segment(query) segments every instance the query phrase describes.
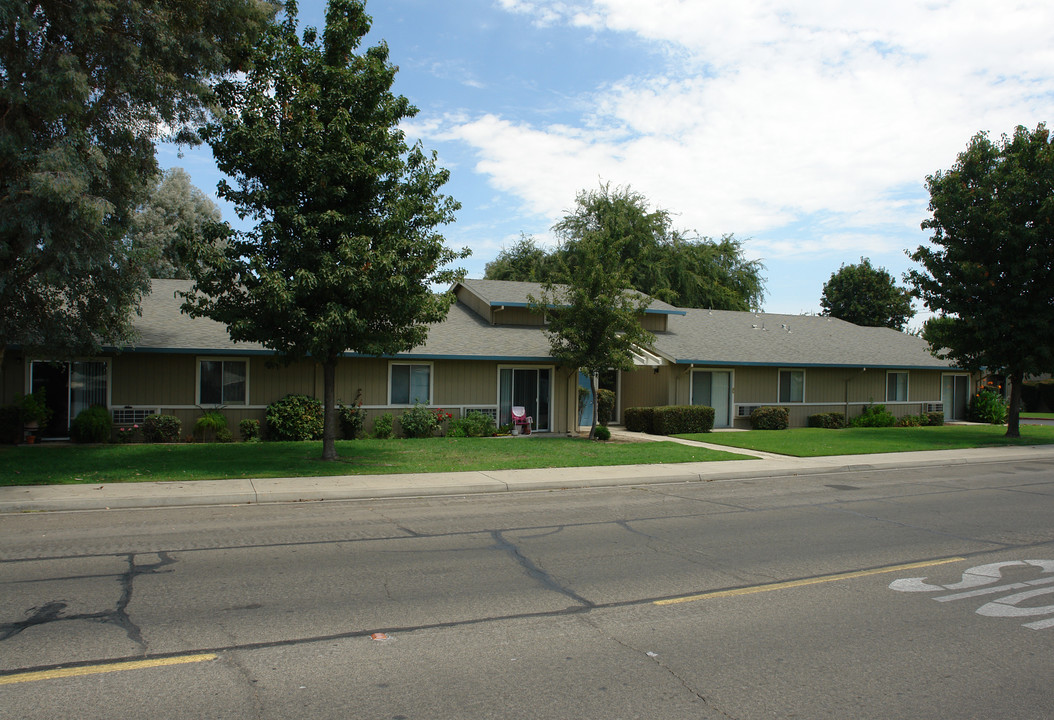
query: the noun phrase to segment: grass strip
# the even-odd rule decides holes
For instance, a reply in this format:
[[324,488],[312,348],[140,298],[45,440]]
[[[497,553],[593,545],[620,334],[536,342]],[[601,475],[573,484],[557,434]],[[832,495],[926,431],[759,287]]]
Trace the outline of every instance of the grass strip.
[[239,478],[286,477],[412,473],[701,462],[752,459],[742,455],[668,442],[602,443],[573,438],[434,438],[430,439],[337,441],[338,461],[321,461],[321,442],[283,442],[212,444],[44,445],[0,447],[0,486],[159,481],[185,481]]
[[949,425],[938,427],[877,428],[853,428],[838,430],[815,428],[795,428],[777,431],[724,432],[682,435],[678,437],[731,447],[754,450],[798,457],[811,457],[1005,446],[1024,446],[1054,443],[1054,426],[1020,425],[1021,438],[1006,438],[1006,426],[976,425]]

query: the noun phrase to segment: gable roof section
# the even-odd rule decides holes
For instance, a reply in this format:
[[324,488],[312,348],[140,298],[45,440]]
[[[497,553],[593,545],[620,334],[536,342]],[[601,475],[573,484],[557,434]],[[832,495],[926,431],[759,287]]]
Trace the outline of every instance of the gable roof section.
[[[260,343],[231,342],[225,325],[208,318],[192,318],[179,310],[183,301],[176,293],[190,290],[194,284],[190,281],[153,279],[151,283],[151,292],[142,298],[141,315],[133,321],[139,338],[123,350],[139,352],[216,355],[232,355],[275,354]],[[549,344],[539,327],[494,327],[460,303],[455,303],[444,321],[431,327],[425,344],[405,353],[399,353],[397,357],[416,359],[491,359],[506,362],[543,361],[550,359]],[[357,353],[344,353],[353,358]]]
[[817,367],[863,367],[896,369],[952,369],[952,364],[931,356],[928,344],[920,338],[888,328],[861,327],[835,318],[746,312],[690,309],[683,317],[671,318],[668,332],[657,333],[654,348],[673,363],[739,366]]
[[[543,291],[542,283],[510,281],[466,279],[454,285],[455,289],[459,285],[478,297],[491,307],[530,307],[529,296],[539,297]],[[650,297],[650,303],[644,314],[684,315],[686,311]],[[566,286],[556,285],[557,291]]]

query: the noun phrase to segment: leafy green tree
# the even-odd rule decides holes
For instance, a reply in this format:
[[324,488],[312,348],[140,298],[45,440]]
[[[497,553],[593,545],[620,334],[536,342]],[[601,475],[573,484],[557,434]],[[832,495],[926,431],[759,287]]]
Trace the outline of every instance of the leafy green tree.
[[187,264],[192,253],[191,245],[204,239],[207,227],[220,222],[221,214],[216,204],[199,189],[191,184],[189,175],[180,167],[166,171],[152,190],[147,202],[135,213],[129,238],[132,249],[137,252],[149,277],[187,279],[191,277]]
[[861,258],[860,264],[844,265],[824,284],[821,300],[823,315],[838,318],[858,325],[870,327],[888,327],[902,332],[913,314],[911,294],[908,289],[896,286],[894,279],[886,269],[873,267],[868,258]]
[[520,239],[511,248],[502,248],[495,260],[486,264],[484,278],[489,279],[528,282],[543,282],[553,280],[554,266],[554,256],[537,244],[533,237],[522,234]]
[[384,43],[356,52],[371,23],[361,0],[330,0],[322,39],[313,27],[298,35],[295,2],[286,2],[285,19],[265,35],[243,79],[229,79],[216,88],[225,112],[204,130],[220,169],[236,180],[237,187],[221,182],[219,193],[234,203],[240,215],[259,221],[250,231],[225,230],[225,245],[205,245],[193,266],[196,293],[188,293],[184,308],[194,316],[207,316],[227,325],[232,340],[261,342],[288,362],[310,357],[324,367],[324,405],[323,460],[336,459],[335,367],[341,354],[347,351],[380,356],[409,350],[426,340],[429,325],[444,318],[453,296],[432,294],[430,284],[450,284],[462,274],[445,266],[469,253],[449,251],[436,227],[452,221],[459,204],[438,192],[449,176],[419,144],[409,148],[398,125],[417,112],[407,99],[390,92],[396,72]]
[[575,209],[554,226],[554,230],[562,239],[564,252],[570,244],[575,250],[564,253],[562,271],[567,279],[566,284],[544,283],[541,298],[531,298],[532,306],[546,313],[548,324],[545,332],[550,342],[552,355],[562,367],[584,371],[590,376],[590,390],[594,408],[589,437],[595,436],[597,399],[596,375],[611,368],[633,370],[633,351],[636,346],[652,343],[655,337],[641,326],[641,317],[651,300],[637,292],[627,291],[629,275],[625,260],[627,246],[640,239],[640,234],[650,232],[647,224],[641,222],[637,196],[628,190],[602,186],[599,191],[583,192],[577,196]]
[[[740,310],[760,309],[764,294],[763,265],[759,260],[745,260],[741,242],[731,235],[723,236],[719,241],[695,236],[674,228],[671,214],[665,210],[652,208],[644,196],[627,188],[613,190],[609,184],[601,184],[599,194],[620,195],[623,208],[628,213],[625,219],[625,235],[621,243],[621,262],[627,274],[627,287],[682,307]],[[575,239],[568,239],[550,253],[539,247],[532,238],[524,237],[515,245],[500,252],[497,258],[486,266],[486,279],[560,283],[568,281],[567,266],[579,249]]]
[[917,293],[937,316],[926,324],[923,335],[937,356],[952,358],[964,367],[1007,375],[1011,382],[1007,437],[1018,437],[1021,389],[1025,374],[1047,372],[1054,364],[1054,149],[1047,126],[1040,123],[1033,132],[1022,126],[996,144],[984,132],[974,136],[950,170],[927,176],[932,216],[921,227],[933,230],[932,246],[920,246],[909,256],[925,268],[908,273]]
[[148,285],[148,273],[126,240],[134,214],[157,175],[154,141],[169,133],[183,142],[194,139],[186,129],[203,117],[212,78],[239,65],[245,49],[274,12],[271,6],[256,0],[28,0],[21,2],[6,0],[0,7],[0,308],[0,358],[11,344],[52,356],[96,353],[103,342],[118,344],[129,337],[131,314]]

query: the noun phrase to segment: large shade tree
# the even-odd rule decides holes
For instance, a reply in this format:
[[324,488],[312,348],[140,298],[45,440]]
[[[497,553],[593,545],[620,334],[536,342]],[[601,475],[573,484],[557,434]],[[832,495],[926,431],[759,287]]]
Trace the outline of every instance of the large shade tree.
[[288,361],[310,358],[323,366],[325,409],[323,459],[336,459],[335,370],[339,356],[348,351],[377,356],[407,351],[425,341],[429,325],[443,319],[453,298],[432,293],[431,284],[449,284],[461,275],[448,265],[469,252],[448,250],[436,227],[452,221],[459,204],[439,192],[449,175],[418,144],[409,148],[398,124],[417,112],[407,99],[390,91],[396,72],[384,43],[358,51],[371,23],[361,0],[330,0],[323,37],[312,27],[299,34],[295,2],[286,2],[284,18],[263,39],[243,78],[222,83],[217,91],[225,113],[205,130],[220,169],[236,180],[236,186],[221,182],[219,193],[233,202],[241,216],[257,222],[250,231],[226,231],[223,246],[202,246],[211,253],[194,266],[196,293],[189,294],[184,308],[193,315],[210,317],[225,324],[233,341],[258,341]]
[[201,190],[193,185],[186,171],[177,167],[162,173],[145,202],[135,213],[128,239],[148,277],[190,279],[189,264],[193,245],[204,241],[207,228],[221,221],[221,213],[216,204]]
[[103,342],[118,343],[129,337],[131,315],[148,284],[148,271],[127,241],[133,215],[157,177],[154,141],[167,136],[190,142],[195,138],[187,129],[200,123],[213,78],[240,65],[247,47],[273,15],[273,6],[256,0],[23,0],[0,3],[0,346],[0,362],[5,349],[14,346],[53,357],[96,353]]
[[650,299],[628,289],[631,270],[625,261],[630,247],[646,242],[653,229],[640,212],[641,197],[628,189],[604,185],[599,190],[580,193],[576,199],[576,207],[552,228],[562,240],[561,253],[563,284],[545,281],[540,298],[531,298],[533,308],[545,313],[547,322],[546,332],[553,357],[565,368],[585,371],[589,378],[593,412],[589,436],[595,435],[597,399],[596,376],[611,368],[633,370],[633,353],[636,346],[648,344],[655,339],[641,324],[642,315],[650,303]]
[[[626,286],[681,307],[744,310],[760,309],[764,296],[763,263],[746,259],[741,241],[729,234],[715,240],[674,228],[670,211],[652,207],[647,198],[628,188],[614,189],[604,182],[595,194],[619,196],[627,225],[633,225],[633,234],[619,247],[621,262],[626,274]],[[511,247],[503,249],[493,262],[487,264],[485,277],[489,279],[563,283],[570,281],[566,271],[569,264],[582,264],[574,257],[580,247],[575,236],[563,236],[560,246],[548,252],[531,238],[525,237]],[[580,206],[569,217],[581,211]]]
[[873,267],[868,258],[861,258],[860,264],[842,265],[824,285],[821,298],[822,314],[866,327],[887,327],[902,331],[913,314],[911,293],[908,289],[897,286],[893,277],[886,269]]
[[951,358],[967,368],[1005,374],[1010,379],[1011,391],[1007,436],[1018,437],[1021,386],[1026,374],[1049,372],[1054,365],[1054,149],[1048,129],[1041,123],[1034,131],[1019,125],[1012,136],[995,143],[984,133],[976,134],[951,168],[927,177],[932,217],[921,226],[934,232],[929,246],[920,246],[910,256],[924,267],[908,274],[919,296],[937,316],[926,324],[923,335],[937,355]]

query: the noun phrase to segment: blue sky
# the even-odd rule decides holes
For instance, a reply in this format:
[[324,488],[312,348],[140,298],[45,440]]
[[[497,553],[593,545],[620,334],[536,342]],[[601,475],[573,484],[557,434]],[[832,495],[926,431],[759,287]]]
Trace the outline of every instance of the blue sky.
[[[445,190],[463,204],[457,220],[444,232],[450,247],[470,247],[474,254],[463,264],[470,277],[481,277],[485,264],[524,233],[551,245],[550,227],[572,207],[576,193],[604,182],[631,187],[674,215],[676,226],[711,238],[734,232],[750,258],[763,260],[767,285],[766,312],[818,313],[823,285],[839,267],[867,257],[899,278],[912,264],[904,253],[928,239],[918,225],[928,217],[925,176],[950,166],[975,132],[988,131],[994,137],[1050,120],[1054,103],[1054,5],[1047,0],[993,3],[989,0],[736,0],[370,0],[366,6],[374,21],[369,44],[384,39],[399,70],[394,87],[421,110],[404,129],[436,152],[452,177]],[[163,167],[185,167],[195,184],[214,197],[219,176],[207,147],[183,151],[164,146],[158,156]],[[313,0],[300,3],[301,24],[324,26],[324,2]],[[241,227],[233,209],[220,203],[224,218]]]

